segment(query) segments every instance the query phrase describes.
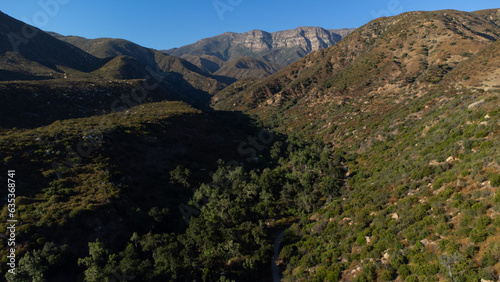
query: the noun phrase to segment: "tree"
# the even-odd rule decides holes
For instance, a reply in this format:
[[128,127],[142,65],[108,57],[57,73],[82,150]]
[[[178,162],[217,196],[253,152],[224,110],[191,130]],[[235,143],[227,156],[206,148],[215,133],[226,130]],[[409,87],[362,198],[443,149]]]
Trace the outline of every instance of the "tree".
[[336,197],[340,195],[340,191],[339,190],[341,186],[341,185],[338,180],[327,176],[328,177],[324,177],[320,185],[320,191],[324,194],[328,196],[332,196]]
[[153,217],[156,222],[162,222],[165,216],[167,216],[169,212],[169,209],[167,208],[160,209],[159,207],[152,207],[148,213],[149,216]]
[[46,281],[43,274],[48,268],[47,264],[41,255],[42,250],[35,250],[32,252],[28,252],[19,260],[19,264],[16,275],[13,275],[9,273],[5,276],[8,281],[30,281],[39,282]]
[[104,244],[97,239],[95,242],[89,242],[89,256],[87,257],[78,259],[78,265],[84,265],[88,268],[84,271],[86,281],[101,281],[106,279],[106,277],[109,277],[110,273],[106,273],[105,266],[108,260],[109,254],[108,250],[104,249]]
[[140,237],[137,232],[134,232],[130,240],[134,242],[135,247],[137,248],[137,243],[140,239]]
[[452,266],[456,264],[462,259],[462,255],[460,253],[456,253],[455,251],[455,253],[448,255],[444,255],[440,257],[440,261],[443,266],[447,268],[448,272],[449,277],[450,276],[451,281],[454,281],[453,275]]
[[190,178],[191,173],[189,169],[185,168],[181,165],[178,165],[175,170],[170,171],[170,174],[171,182],[174,183],[180,184],[185,187],[190,187],[190,185],[188,181],[189,176]]

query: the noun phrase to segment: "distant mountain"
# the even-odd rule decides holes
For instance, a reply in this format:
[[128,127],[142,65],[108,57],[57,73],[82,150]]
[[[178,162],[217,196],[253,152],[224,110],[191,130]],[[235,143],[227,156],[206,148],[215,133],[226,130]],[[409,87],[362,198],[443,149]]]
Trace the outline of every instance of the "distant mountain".
[[[317,101],[317,96],[328,95],[341,96],[379,95],[398,92],[400,88],[430,87],[441,83],[469,84],[473,81],[483,81],[486,76],[492,75],[499,67],[495,64],[497,57],[493,43],[500,38],[497,10],[492,10],[469,13],[450,10],[431,12],[413,12],[390,18],[379,18],[359,28],[333,47],[315,52],[260,82],[253,84],[243,83],[246,88],[242,91],[241,85],[237,84],[227,88],[216,95],[213,100],[213,105],[218,109],[235,109],[242,110],[255,109],[273,112],[292,101],[296,107],[302,107],[310,103],[305,101]],[[301,122],[307,122],[307,117],[302,117]],[[295,103],[302,99],[303,103]]]
[[[168,55],[153,49],[146,48],[125,40],[117,39],[101,39],[89,40],[79,37],[66,37],[53,33],[49,34],[41,30],[13,18],[0,12],[0,81],[31,80],[49,80],[49,82],[16,85],[15,87],[7,86],[3,95],[8,98],[3,101],[14,102],[11,98],[15,97],[15,104],[31,103],[29,91],[35,88],[54,87],[58,93],[52,93],[55,97],[71,91],[66,91],[65,87],[71,88],[72,81],[78,84],[88,84],[80,89],[95,89],[94,85],[98,85],[98,91],[105,92],[116,92],[107,88],[109,79],[122,80],[123,88],[132,89],[131,85],[138,86],[145,80],[149,78],[148,85],[154,85],[154,101],[167,100],[182,100],[198,107],[202,107],[207,104],[212,95],[235,80],[222,77],[217,77],[203,71],[194,65],[183,59]],[[103,110],[104,105],[88,103],[85,113],[92,113],[94,109]],[[61,106],[61,112],[65,112],[63,108],[68,106],[64,100],[60,100],[51,107]],[[59,120],[70,116],[58,115]],[[37,124],[37,118],[32,118],[33,124]],[[22,92],[28,95],[15,96]],[[70,107],[66,109],[70,112],[75,109]],[[48,101],[39,101],[43,104]],[[134,79],[138,81],[125,81]],[[69,81],[59,81],[63,79]]]
[[128,56],[133,57],[145,65],[153,64],[155,62],[154,57],[155,49],[146,48],[132,42],[122,39],[106,38],[92,39],[76,36],[64,36],[60,34],[52,32],[47,33],[60,40],[68,43],[88,53],[100,58],[106,58],[118,56]]
[[[177,86],[186,90],[192,88],[212,94],[223,88],[232,81],[225,78],[218,78],[211,75],[200,69],[186,60],[164,54],[164,53],[153,49],[147,48],[126,40],[109,38],[89,39],[76,36],[63,36],[59,34],[51,32],[52,36],[75,46],[82,50],[99,58],[113,58],[117,56],[127,56],[133,59],[147,67],[164,75],[166,80]],[[121,64],[112,63],[117,67]],[[117,69],[112,72],[119,72]],[[97,73],[106,73],[101,71]]]
[[[255,30],[244,33],[236,33],[228,32],[214,37],[203,39],[193,44],[164,51],[169,54],[183,58],[191,62],[207,72],[214,73],[229,62],[242,58],[249,57],[277,65],[282,68],[290,64],[312,52],[332,46],[354,30],[355,29],[346,29],[328,30],[318,27],[300,27],[295,29],[271,33],[260,30]],[[232,76],[227,67],[224,73],[228,76]],[[238,77],[241,72],[235,69],[235,77]]]

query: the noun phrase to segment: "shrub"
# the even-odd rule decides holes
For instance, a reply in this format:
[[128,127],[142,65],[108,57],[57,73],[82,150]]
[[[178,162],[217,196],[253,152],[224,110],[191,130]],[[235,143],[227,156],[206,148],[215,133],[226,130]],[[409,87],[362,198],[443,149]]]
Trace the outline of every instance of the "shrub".
[[486,267],[495,265],[497,263],[497,259],[489,252],[487,252],[482,256],[481,261],[481,263],[482,267]]
[[489,133],[490,132],[486,129],[476,132],[477,133],[473,136],[477,138],[482,138],[486,137]]
[[394,275],[395,276],[393,272],[387,270],[383,271],[383,272],[381,276],[381,280],[384,281],[392,281],[394,279]]
[[497,175],[492,176],[490,182],[491,186],[498,187],[500,187],[500,175],[497,174]]
[[492,219],[490,217],[486,216],[480,216],[476,221],[476,227],[478,227],[482,228],[486,227],[490,224],[492,223]]
[[416,275],[412,275],[408,276],[405,280],[407,282],[418,282],[419,280]]
[[366,244],[366,238],[362,235],[364,234],[360,234],[357,236],[356,243],[360,246],[362,246]]
[[450,230],[450,226],[446,223],[444,222],[440,222],[436,227],[436,233],[437,233],[441,235],[447,235],[448,231]]
[[480,228],[475,228],[471,230],[469,234],[471,239],[474,243],[479,243],[484,241],[488,236],[489,235],[486,229],[483,228],[485,227],[478,227]]

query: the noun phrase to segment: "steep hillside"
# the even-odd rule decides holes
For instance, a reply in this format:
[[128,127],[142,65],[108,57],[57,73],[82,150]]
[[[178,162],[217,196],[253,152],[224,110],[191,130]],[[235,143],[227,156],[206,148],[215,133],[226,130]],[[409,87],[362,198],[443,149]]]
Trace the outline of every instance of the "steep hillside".
[[349,169],[345,190],[338,199],[285,232],[280,259],[285,280],[308,280],[316,279],[362,281],[444,281],[478,281],[482,279],[496,281],[500,276],[500,216],[500,138],[499,91],[485,93],[473,90],[452,90],[432,90],[422,97],[411,94],[403,95],[396,101],[379,104],[376,111],[366,110],[354,101],[344,104],[348,111],[339,110],[340,106],[331,110],[344,112],[344,116],[335,120],[347,124],[330,126],[332,145],[346,151],[344,166]]
[[[318,51],[293,64],[282,71],[242,91],[238,85],[229,87],[214,97],[213,104],[216,109],[227,109],[235,107],[239,110],[251,110],[264,114],[287,108],[290,115],[282,115],[294,119],[298,111],[310,111],[305,116],[317,117],[318,109],[310,105],[341,103],[342,99],[358,97],[364,99],[369,99],[399,94],[404,91],[429,87],[437,84],[452,70],[494,42],[500,35],[500,27],[490,20],[486,20],[471,13],[448,10],[435,12],[413,12],[390,18],[380,18],[358,29],[336,45],[328,49]],[[497,11],[491,11],[490,15],[498,17]],[[303,124],[310,123],[307,118],[302,120]],[[315,113],[310,112],[314,108]]]
[[[134,43],[125,40],[108,38],[90,39],[73,36],[63,36],[56,33],[51,33],[54,37],[74,45],[82,50],[100,58],[107,59],[118,57],[94,73],[106,78],[120,77],[127,78],[137,78],[142,73],[153,74],[157,76],[161,76],[162,80],[170,84],[191,100],[184,100],[201,107],[207,103],[210,96],[223,88],[235,80],[224,77],[213,76],[199,69],[199,68],[185,60],[172,56],[167,55],[156,50],[143,47]],[[125,59],[120,56],[127,56],[135,60]],[[142,64],[142,67],[136,63]]]
[[229,32],[213,37],[201,40],[193,44],[165,51],[166,53],[187,59],[201,68],[209,72],[214,73],[226,63],[246,57],[250,57],[278,65],[282,68],[294,62],[300,58],[314,51],[332,46],[352,31],[352,29],[328,30],[317,27],[300,27],[293,30],[282,31],[271,33],[259,30],[255,30],[245,33],[233,33]]
[[[186,100],[183,94],[168,84],[162,83],[150,91],[146,91],[143,87],[145,83],[143,79],[127,80],[117,80],[75,79],[53,79],[49,80],[22,82],[17,81],[0,83],[0,97],[4,106],[0,109],[0,129],[23,128],[33,128],[49,124],[55,121],[60,120],[106,114],[114,111],[118,111],[144,103],[168,100]],[[154,81],[146,82],[151,85]]]
[[[126,40],[109,38],[87,39],[82,37],[72,36],[65,36],[55,33],[51,33],[54,37],[64,41],[73,45],[88,53],[100,58],[112,58],[118,56],[127,56],[133,58],[159,75],[162,75],[166,81],[187,92],[192,91],[201,91],[211,95],[225,87],[227,83],[233,81],[226,78],[213,76],[199,69],[199,68],[185,60],[170,56],[153,49],[146,48]],[[102,69],[99,73],[103,73],[106,76],[113,76],[113,74],[106,74]],[[127,68],[134,68],[134,63]]]
[[127,56],[117,56],[114,57],[104,65],[93,73],[100,77],[107,79],[140,79],[148,76],[145,66],[135,59],[131,57]]
[[[0,80],[6,80],[0,83],[0,94],[4,106],[0,111],[1,129],[17,128],[32,128],[49,124],[54,121],[109,113],[115,111],[136,106],[142,103],[169,100],[181,100],[202,108],[207,104],[211,94],[225,85],[188,62],[129,42],[120,49],[106,48],[113,57],[97,58],[74,46],[56,39],[40,30],[37,30],[36,36],[22,43],[16,51],[8,51],[9,38],[22,35],[23,30],[35,28],[2,14],[1,19],[3,24],[0,35],[5,37],[2,47],[4,52],[0,57],[5,63],[0,66]],[[123,53],[138,57],[121,55]],[[34,80],[20,82],[15,80]],[[153,62],[150,66],[147,62]]]
[[[26,120],[17,119],[20,113],[32,113],[31,117],[44,116],[43,118],[27,118],[34,121],[33,125],[40,125],[47,121],[54,121],[53,117],[67,118],[67,115],[59,115],[59,110],[68,114],[74,111],[74,117],[100,112],[103,107],[94,99],[86,100],[84,88],[92,92],[96,84],[103,93],[113,93],[113,99],[117,99],[115,84],[122,83],[122,89],[128,89],[125,94],[129,95],[138,87],[144,91],[144,86],[153,88],[153,101],[159,101],[159,98],[184,101],[203,109],[213,94],[234,80],[216,77],[206,73],[187,61],[123,40],[108,39],[88,40],[77,37],[69,37],[68,42],[82,44],[81,49],[55,38],[65,40],[65,37],[55,34],[51,35],[1,13],[0,18],[0,81],[31,80],[47,80],[39,83],[13,84],[6,83],[3,94],[8,107],[2,109],[2,115],[15,126],[21,123],[27,125]],[[55,114],[43,115],[45,109],[38,113],[32,109],[33,104],[47,103],[52,99],[63,101],[55,96],[68,94],[78,99],[72,101],[68,98],[61,104],[53,105]],[[40,93],[28,92],[37,87],[36,91],[46,92],[46,89],[57,89],[52,98],[42,96],[48,99],[43,101],[39,98],[32,99]],[[16,111],[12,116],[7,115],[22,105],[28,105],[27,110]],[[72,84],[77,85],[78,96],[72,88]],[[79,104],[85,104],[84,109],[76,107]],[[117,79],[122,80],[112,82],[108,79]],[[74,107],[62,109],[70,104]],[[137,79],[142,81],[124,81]],[[17,95],[17,90],[23,95]],[[93,52],[96,56],[86,52]],[[11,104],[14,100],[18,104]],[[83,82],[88,84],[82,87]],[[91,105],[96,107],[91,110]]]
[[236,79],[249,78],[261,78],[266,77],[278,71],[281,67],[277,65],[250,57],[245,57],[238,59],[234,60],[227,63],[221,68],[217,70],[214,74],[220,76],[232,77]]
[[312,54],[260,82],[242,81],[235,83],[214,97],[213,104],[216,109],[235,110],[253,114],[267,125],[289,134],[302,133],[306,139],[320,139],[342,153],[348,177],[340,196],[286,231],[280,249],[279,260],[285,281],[403,281],[462,281],[497,280],[500,276],[500,247],[498,243],[500,203],[500,117],[498,112],[500,92],[497,88],[499,21],[498,9],[471,13],[447,10],[432,12],[412,12],[389,18],[380,18],[358,29],[333,47]]
[[460,84],[468,86],[472,86],[484,89],[489,89],[500,88],[500,68],[499,70],[500,62],[500,41],[496,41],[496,42],[485,48],[457,67],[445,77],[445,82],[453,82],[460,81]]
[[97,69],[103,61],[68,44],[60,41],[40,30],[15,19],[5,14],[0,12],[0,75],[0,80],[51,78],[62,77],[65,69],[72,69],[83,72],[87,72]]
[[[189,183],[182,180],[189,175],[189,182],[194,184],[209,179],[208,172],[217,170],[217,159],[233,159],[237,162],[245,161],[237,153],[238,144],[249,134],[255,134],[245,121],[232,117],[230,122],[203,113],[181,102],[163,102],[145,104],[106,115],[60,121],[39,128],[27,130],[12,129],[1,133],[0,142],[0,156],[2,169],[15,169],[17,216],[20,224],[16,230],[17,253],[19,265],[16,279],[30,279],[36,275],[20,258],[26,255],[25,262],[32,255],[31,250],[35,250],[36,261],[32,267],[39,267],[37,277],[44,277],[50,281],[77,281],[85,269],[79,266],[76,259],[85,257],[88,252],[88,244],[98,239],[114,250],[121,249],[135,232],[142,234],[150,232],[182,232],[186,227],[180,204],[186,205],[193,193]],[[2,273],[6,273],[6,248],[1,248]],[[7,218],[7,206],[2,204],[1,217]],[[2,235],[7,229],[3,222],[0,228]],[[1,236],[0,241],[5,244],[5,237]],[[147,272],[154,273],[144,265]],[[175,175],[176,168],[181,171]]]

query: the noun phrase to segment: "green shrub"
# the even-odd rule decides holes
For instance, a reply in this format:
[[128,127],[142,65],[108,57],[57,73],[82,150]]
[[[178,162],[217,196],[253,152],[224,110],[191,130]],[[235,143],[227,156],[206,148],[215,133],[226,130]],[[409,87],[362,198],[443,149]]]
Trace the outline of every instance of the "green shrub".
[[498,261],[490,252],[487,252],[482,256],[481,261],[481,265],[482,267],[486,267],[495,265]]
[[492,219],[488,216],[480,216],[476,221],[476,222],[475,226],[480,228],[484,228],[491,224],[492,223]]
[[473,136],[476,138],[482,138],[486,137],[489,133],[490,132],[486,129],[483,130],[476,132],[477,133]]
[[450,230],[450,226],[446,223],[444,222],[440,222],[436,227],[436,233],[437,233],[441,235],[447,235],[449,230]]
[[487,230],[483,227],[478,227],[480,228],[475,228],[470,231],[469,235],[471,240],[475,243],[479,243],[485,241],[488,236],[489,235]]
[[367,242],[365,236],[363,234],[359,234],[357,237],[356,242],[359,246],[364,246],[366,243]]
[[412,275],[408,276],[405,280],[405,282],[418,282],[419,280],[417,276],[415,275]]
[[385,270],[382,272],[381,279],[383,281],[392,281],[395,277],[395,273],[393,271]]
[[497,175],[492,176],[490,182],[491,186],[496,187],[500,187],[500,175],[497,174]]

